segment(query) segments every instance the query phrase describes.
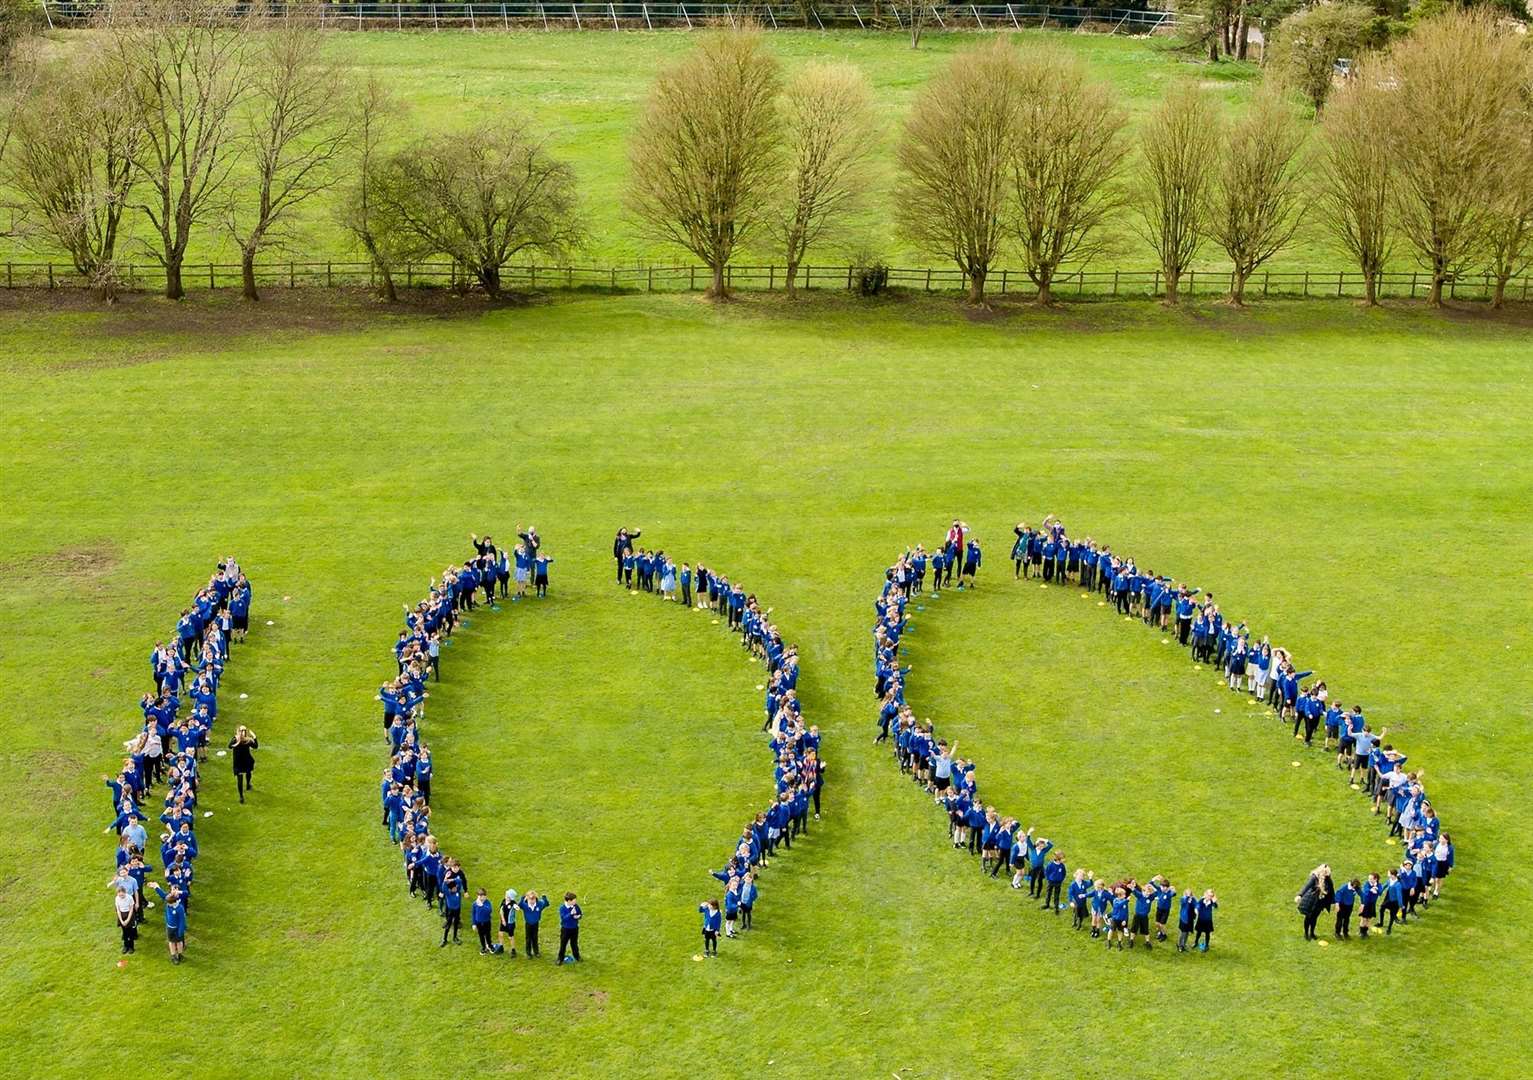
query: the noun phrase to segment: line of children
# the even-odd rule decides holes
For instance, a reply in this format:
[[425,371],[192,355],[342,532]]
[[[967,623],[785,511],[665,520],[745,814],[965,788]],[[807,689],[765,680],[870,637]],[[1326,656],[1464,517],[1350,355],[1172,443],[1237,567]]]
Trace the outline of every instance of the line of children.
[[662,550],[634,549],[631,541],[641,534],[637,529],[619,530],[614,545],[619,584],[631,590],[652,593],[691,609],[695,586],[696,609],[715,613],[728,631],[739,634],[741,648],[765,666],[765,716],[761,730],[771,734],[767,745],[773,756],[774,798],[743,827],[724,868],[709,873],[724,885],[723,899],[711,898],[699,903],[705,957],[717,956],[717,937],[737,938],[740,931],[751,929],[761,873],[779,847],[790,850],[794,840],[808,834],[810,817],[820,821],[826,769],[818,726],[805,724],[796,690],[800,666],[796,646],[786,644],[768,612],[740,582],[701,564],[678,563]]
[[[124,744],[125,756],[116,775],[101,776],[111,795],[114,820],[103,831],[117,834],[114,877],[108,886],[115,892],[114,914],[124,953],[134,952],[138,928],[150,906],[146,893],[151,888],[161,895],[171,962],[178,964],[183,960],[194,863],[200,850],[194,829],[202,764],[206,761],[212,729],[218,715],[217,691],[233,644],[246,640],[252,594],[250,582],[232,556],[218,563],[215,572],[178,619],[175,642],[158,641],[149,658],[155,691],[144,694],[139,702],[143,717],[141,729]],[[165,786],[160,838],[160,860],[166,889],[147,879],[153,868],[146,855],[149,836],[145,803],[162,781]]]
[[[1177,893],[1167,878],[1158,874],[1143,882],[1127,876],[1114,882],[1081,868],[1072,872],[1053,842],[980,800],[973,761],[957,756],[957,744],[938,737],[930,721],[918,722],[905,699],[906,678],[911,668],[900,663],[900,646],[910,625],[906,610],[911,597],[924,594],[929,569],[932,595],[951,581],[952,570],[963,553],[959,589],[971,589],[979,563],[979,542],[965,522],[956,519],[941,546],[930,556],[921,544],[905,552],[888,570],[874,607],[877,617],[873,630],[875,695],[879,702],[877,743],[891,741],[899,770],[925,789],[946,815],[951,846],[978,856],[981,873],[994,878],[1009,871],[1013,890],[1026,887],[1031,900],[1043,899],[1039,909],[1057,916],[1071,910],[1074,930],[1090,928],[1090,936],[1120,949],[1168,941],[1167,925]],[[1197,896],[1189,888],[1183,892],[1178,951],[1188,951],[1188,936],[1193,936],[1192,948],[1208,952],[1218,900],[1210,889]],[[1020,536],[1012,555],[1017,576],[1030,566],[1031,552]],[[1057,552],[1051,552],[1049,581],[1057,575]],[[703,909],[706,944],[710,913]]]
[[[394,646],[397,676],[380,687],[376,700],[382,702],[384,731],[390,748],[390,761],[381,778],[381,822],[402,852],[404,874],[411,897],[420,896],[428,908],[440,910],[443,930],[440,945],[460,944],[464,903],[483,955],[516,955],[515,936],[518,914],[524,925],[526,957],[539,958],[538,926],[549,900],[530,889],[519,898],[515,889],[507,890],[499,905],[498,920],[486,889],[480,888],[470,898],[467,874],[458,860],[443,853],[431,826],[432,754],[421,732],[430,677],[440,682],[440,648],[449,642],[462,614],[474,610],[481,603],[494,606],[497,592],[502,599],[508,595],[513,560],[487,536],[470,535],[476,554],[461,565],[450,565],[429,583],[428,597],[405,609],[405,625]],[[528,575],[516,574],[517,595],[524,595],[529,576],[539,595],[546,593],[546,557],[535,530],[519,531],[519,551],[526,556]]]
[[[1013,528],[1015,577],[1037,577],[1044,583],[1075,584],[1090,593],[1099,593],[1115,614],[1132,618],[1188,648],[1194,665],[1213,667],[1230,691],[1244,694],[1253,705],[1264,705],[1285,725],[1291,722],[1293,738],[1311,747],[1323,726],[1322,751],[1336,750],[1336,768],[1347,775],[1349,785],[1372,799],[1374,813],[1386,816],[1391,838],[1398,838],[1405,856],[1400,869],[1389,873],[1405,880],[1398,911],[1414,913],[1440,894],[1441,883],[1454,866],[1455,850],[1425,793],[1422,770],[1405,771],[1406,756],[1384,740],[1388,730],[1374,731],[1360,704],[1346,706],[1333,697],[1324,679],[1307,682],[1316,672],[1298,669],[1292,655],[1242,622],[1225,616],[1210,592],[1139,567],[1135,560],[1091,539],[1071,541],[1063,521],[1051,514],[1035,529],[1022,522]],[[1350,937],[1350,914],[1368,888],[1359,878],[1346,882],[1347,920],[1341,920],[1343,890],[1336,890],[1337,938]],[[1374,919],[1359,919],[1363,937]]]

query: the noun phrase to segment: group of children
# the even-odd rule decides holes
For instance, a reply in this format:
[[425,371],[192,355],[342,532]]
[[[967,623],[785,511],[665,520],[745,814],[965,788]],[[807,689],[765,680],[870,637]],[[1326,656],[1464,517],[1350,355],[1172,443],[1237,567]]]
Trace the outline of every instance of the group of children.
[[910,667],[901,665],[900,646],[908,627],[907,607],[912,597],[939,592],[952,583],[953,569],[958,569],[958,589],[973,588],[979,564],[979,542],[965,522],[955,519],[944,540],[929,553],[922,544],[903,554],[888,570],[874,606],[877,618],[873,629],[875,693],[879,701],[877,742],[891,742],[901,771],[926,790],[946,816],[951,846],[978,857],[981,873],[995,878],[1008,873],[1013,890],[1027,888],[1029,897],[1056,916],[1069,909],[1073,927],[1120,949],[1167,941],[1172,911],[1176,908],[1177,951],[1209,951],[1218,899],[1212,890],[1176,889],[1163,874],[1141,881],[1131,876],[1096,875],[1083,867],[1071,871],[1054,842],[983,801],[978,794],[974,763],[957,755],[958,746],[938,737],[930,721],[918,722],[904,696]]
[[[382,704],[385,735],[390,747],[390,762],[381,779],[382,823],[402,853],[404,874],[411,897],[420,896],[428,908],[439,910],[443,920],[440,947],[461,942],[463,908],[467,899],[470,921],[484,955],[516,955],[515,937],[518,915],[524,927],[524,956],[540,958],[540,926],[549,898],[536,890],[507,890],[497,906],[482,887],[470,898],[466,872],[456,858],[443,853],[431,828],[432,754],[421,732],[429,679],[440,681],[441,647],[448,642],[462,614],[508,596],[514,565],[516,590],[512,600],[526,595],[529,584],[539,597],[546,595],[548,562],[535,529],[518,530],[519,543],[514,556],[497,547],[490,536],[470,535],[475,554],[460,565],[451,565],[429,583],[429,595],[405,611],[405,626],[394,645],[397,676],[380,687],[377,698]],[[556,963],[579,962],[579,929],[583,915],[575,893],[567,892],[559,908],[560,942]]]
[[[1331,886],[1328,865],[1317,890],[1316,913],[1336,907],[1336,938],[1349,938],[1352,908],[1359,908],[1360,936],[1366,937],[1375,920],[1386,923],[1386,932],[1440,894],[1441,882],[1454,866],[1455,848],[1425,793],[1423,771],[1405,769],[1407,757],[1386,740],[1387,729],[1374,730],[1360,703],[1342,704],[1313,670],[1299,670],[1291,654],[1239,620],[1224,616],[1212,593],[1149,570],[1141,570],[1135,560],[1089,538],[1073,542],[1062,521],[1050,514],[1036,529],[1022,522],[1014,527],[1014,577],[1035,577],[1100,593],[1115,614],[1136,620],[1188,648],[1194,665],[1212,667],[1229,690],[1265,706],[1308,747],[1322,731],[1321,749],[1336,752],[1335,764],[1354,790],[1362,791],[1373,803],[1373,813],[1386,817],[1390,839],[1398,839],[1403,852],[1400,867]],[[1313,937],[1314,925],[1306,911],[1306,937]]]
[[[124,746],[125,756],[116,775],[102,776],[111,795],[114,820],[104,831],[117,834],[114,876],[108,884],[114,893],[114,912],[123,954],[135,953],[139,926],[152,904],[145,894],[153,890],[161,900],[171,963],[182,963],[195,864],[199,850],[195,827],[201,765],[206,761],[212,729],[218,715],[217,690],[233,643],[244,641],[248,630],[252,589],[235,558],[221,560],[210,580],[180,615],[174,640],[157,642],[149,658],[155,689],[141,698],[142,727]],[[155,868],[148,859],[148,813],[143,807],[161,782],[165,786],[159,854],[164,884],[149,879]],[[244,745],[254,740],[243,727],[229,746]]]
[[799,670],[797,647],[785,644],[769,613],[741,583],[703,565],[678,564],[662,550],[634,549],[640,529],[619,529],[613,543],[617,583],[633,591],[648,592],[693,609],[713,612],[728,631],[738,633],[741,647],[766,665],[764,731],[771,734],[767,745],[773,757],[774,798],[744,825],[723,868],[709,872],[725,887],[722,897],[709,897],[699,904],[705,957],[716,957],[719,936],[734,938],[752,926],[761,873],[779,848],[791,849],[793,840],[808,833],[810,816],[819,821],[826,766],[822,757],[819,727],[805,724],[796,690]]

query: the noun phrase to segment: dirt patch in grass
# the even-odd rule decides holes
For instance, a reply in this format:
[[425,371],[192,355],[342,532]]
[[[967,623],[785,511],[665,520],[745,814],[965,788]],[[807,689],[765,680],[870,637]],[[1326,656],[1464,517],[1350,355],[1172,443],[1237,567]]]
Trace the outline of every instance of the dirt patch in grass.
[[29,585],[50,593],[61,591],[76,593],[105,591],[104,583],[121,560],[120,550],[110,542],[98,541],[86,545],[65,547],[43,553],[0,560],[0,582],[8,589],[22,589]]

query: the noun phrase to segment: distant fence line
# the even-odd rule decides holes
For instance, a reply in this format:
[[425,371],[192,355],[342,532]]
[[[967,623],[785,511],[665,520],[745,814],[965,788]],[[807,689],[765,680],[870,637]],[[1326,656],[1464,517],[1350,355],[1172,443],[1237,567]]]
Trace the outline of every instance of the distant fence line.
[[[703,265],[606,267],[540,266],[528,264],[502,267],[502,287],[508,290],[575,289],[621,292],[683,292],[704,290],[711,282],[710,272]],[[369,262],[328,261],[259,263],[255,273],[257,286],[268,288],[329,288],[380,284],[375,267]],[[1361,273],[1341,271],[1259,271],[1246,282],[1247,297],[1362,298],[1366,284]],[[1051,286],[1057,299],[1153,298],[1163,294],[1164,276],[1159,270],[1084,270],[1058,274]],[[7,289],[86,289],[95,285],[70,265],[51,262],[5,262],[0,283]],[[471,278],[459,264],[443,262],[406,262],[394,270],[395,284],[402,288],[474,289]],[[887,286],[918,292],[966,293],[969,276],[955,268],[887,268]],[[857,290],[862,268],[854,265],[800,265],[796,287],[815,290]],[[182,283],[189,289],[239,288],[242,280],[239,263],[185,263]],[[729,288],[778,292],[786,287],[782,265],[732,265],[725,276]],[[1416,298],[1428,295],[1431,275],[1415,272],[1391,272],[1379,276],[1376,294],[1381,298]],[[1230,271],[1189,271],[1179,282],[1180,295],[1220,295],[1229,292],[1233,276]],[[119,284],[128,291],[153,291],[165,286],[165,270],[157,264],[124,264],[119,267]],[[1034,296],[1037,291],[1024,272],[1008,268],[995,270],[987,280],[987,290],[997,295]],[[1455,276],[1445,290],[1450,299],[1490,299],[1494,291],[1494,277],[1486,274]],[[1509,300],[1533,299],[1533,275],[1511,278],[1504,293]]]
[[[331,29],[588,29],[651,29],[682,28],[752,19],[772,29],[909,29],[911,18],[910,8],[886,2],[805,4],[656,3],[631,0],[562,3],[522,0],[508,3],[368,3],[325,3],[318,6],[320,24]],[[1171,11],[1026,4],[984,4],[944,3],[922,5],[921,16],[929,29],[1017,29],[1052,26],[1063,29],[1099,29],[1107,33],[1146,34],[1171,31],[1200,17]],[[92,0],[42,0],[49,26],[71,26],[87,22],[110,5]],[[281,3],[269,5],[280,14]]]

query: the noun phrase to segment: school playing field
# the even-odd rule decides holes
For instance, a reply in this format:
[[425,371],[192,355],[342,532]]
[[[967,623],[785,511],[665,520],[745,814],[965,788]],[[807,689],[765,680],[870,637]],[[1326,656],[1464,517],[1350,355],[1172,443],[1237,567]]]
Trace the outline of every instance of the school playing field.
[[[277,297],[256,313],[205,295],[179,309],[137,298],[112,311],[10,299],[2,312],[0,611],[8,834],[0,935],[0,1030],[8,1075],[383,1076],[407,1074],[949,1076],[1049,1073],[1516,1075],[1530,1047],[1520,1019],[1531,987],[1523,765],[1529,754],[1530,330],[1527,323],[1325,302],[1172,312],[1128,303],[970,319],[946,302],[748,299],[717,311],[694,297],[556,297],[498,310],[380,312],[370,303]],[[1004,557],[1012,523],[1046,513],[1204,586],[1322,671],[1426,768],[1461,863],[1443,902],[1386,941],[1304,944],[1291,896],[1320,859],[1348,874],[1390,866],[1383,829],[1326,762],[1189,667],[1183,652],[1070,592],[1013,584]],[[988,544],[980,590],[926,605],[908,647],[914,702],[977,760],[988,797],[1055,836],[1072,863],[1215,887],[1223,901],[1212,953],[1104,953],[944,847],[942,818],[874,746],[868,630],[881,571],[906,543],[936,541],[956,513]],[[451,644],[429,706],[438,829],[477,885],[579,891],[588,917],[579,968],[437,948],[438,923],[404,893],[398,856],[377,824],[377,778],[385,756],[374,698],[404,604],[480,533],[533,523],[555,558],[551,598],[475,616]],[[220,725],[247,722],[262,739],[254,800],[237,806],[224,759],[211,759],[187,965],[167,965],[154,921],[123,971],[110,919],[107,770],[136,722],[149,651],[221,553],[236,552],[256,585],[254,629],[226,676]],[[695,910],[741,821],[770,791],[755,670],[711,619],[610,585],[610,534],[626,522],[672,553],[744,576],[802,652],[805,711],[826,733],[827,816],[765,875],[755,930],[699,963]]]

